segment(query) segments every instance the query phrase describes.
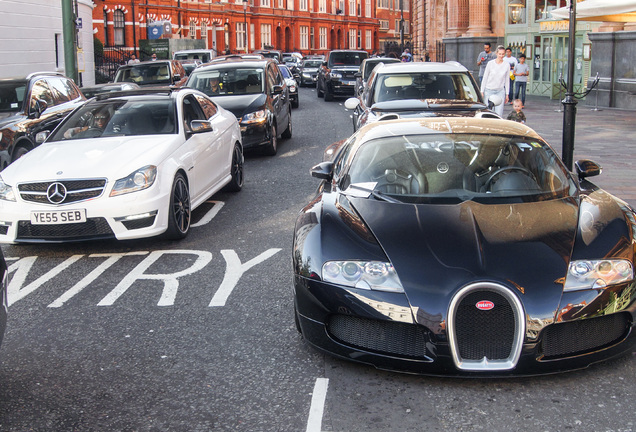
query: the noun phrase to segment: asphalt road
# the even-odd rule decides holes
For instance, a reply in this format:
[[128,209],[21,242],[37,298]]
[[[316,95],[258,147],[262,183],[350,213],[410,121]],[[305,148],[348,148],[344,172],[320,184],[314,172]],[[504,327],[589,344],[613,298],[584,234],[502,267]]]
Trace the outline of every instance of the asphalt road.
[[293,111],[293,138],[281,141],[277,157],[248,155],[245,168],[246,183],[242,193],[217,195],[194,215],[197,224],[186,239],[177,243],[151,240],[39,246],[1,246],[12,270],[8,330],[0,351],[0,431],[339,431],[631,431],[636,429],[635,361],[632,355],[572,373],[524,379],[470,380],[401,375],[341,361],[319,353],[304,344],[294,327],[291,281],[291,242],[295,215],[312,196],[319,182],[309,176],[309,167],[321,161],[324,146],[349,136],[353,127],[341,100],[326,102],[317,98],[314,89],[302,88],[299,108]]

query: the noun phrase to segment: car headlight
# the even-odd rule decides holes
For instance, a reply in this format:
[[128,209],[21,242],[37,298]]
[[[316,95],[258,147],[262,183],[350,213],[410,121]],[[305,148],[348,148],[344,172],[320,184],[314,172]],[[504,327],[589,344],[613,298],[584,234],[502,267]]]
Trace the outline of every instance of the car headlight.
[[335,72],[331,72],[330,74],[329,72],[329,77],[333,79],[341,79],[343,74]]
[[296,92],[296,87],[295,85],[291,85],[290,87],[290,91],[292,92]]
[[348,286],[361,289],[383,291],[400,293],[404,292],[402,285],[394,268],[391,263],[376,261],[329,261],[324,263],[322,270],[322,277],[325,282]]
[[8,201],[12,201],[14,202],[16,201],[15,194],[12,187],[11,186],[6,184],[0,176],[0,199]]
[[604,259],[602,260],[577,260],[570,263],[564,286],[564,291],[568,291],[588,289],[603,289],[608,286],[626,282],[633,280],[634,276],[632,262],[622,259]]
[[157,166],[150,165],[139,169],[124,178],[117,180],[110,194],[111,197],[117,196],[142,190],[149,188],[155,181],[157,174]]
[[304,72],[303,71],[302,76],[306,78],[310,78],[311,77],[310,73]]
[[265,110],[261,110],[247,114],[244,115],[241,120],[241,123],[262,123],[266,121],[267,119],[267,111]]

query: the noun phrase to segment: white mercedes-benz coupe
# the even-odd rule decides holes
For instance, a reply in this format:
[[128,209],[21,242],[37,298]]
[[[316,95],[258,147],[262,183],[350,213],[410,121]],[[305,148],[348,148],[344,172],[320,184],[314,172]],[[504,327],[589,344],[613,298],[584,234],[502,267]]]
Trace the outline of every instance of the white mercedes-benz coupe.
[[29,152],[0,172],[0,243],[60,242],[115,238],[121,240],[163,235],[167,239],[181,239],[188,235],[192,210],[221,189],[238,192],[243,186],[243,150],[240,129],[235,116],[215,103],[203,93],[192,89],[173,90],[141,90],[100,95],[74,111],[48,136],[43,144]]

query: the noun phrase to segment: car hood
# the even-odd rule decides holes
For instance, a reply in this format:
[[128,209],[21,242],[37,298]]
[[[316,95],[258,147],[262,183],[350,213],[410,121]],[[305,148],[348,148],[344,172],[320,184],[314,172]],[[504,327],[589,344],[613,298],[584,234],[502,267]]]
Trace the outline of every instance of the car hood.
[[39,146],[7,167],[2,173],[2,178],[6,183],[14,185],[21,182],[28,181],[49,180],[59,178],[75,178],[96,177],[117,178],[125,176],[137,169],[147,165],[158,165],[167,157],[178,135],[154,135],[148,136],[113,137],[45,143]]
[[215,96],[211,97],[213,101],[234,114],[239,119],[244,115],[262,109],[266,103],[267,97],[265,94],[251,94],[247,95],[237,95]]
[[371,111],[379,113],[394,112],[399,112],[399,113],[411,111],[411,112],[430,111],[470,111],[487,110],[486,104],[460,100],[436,99],[406,99],[404,100],[398,100],[374,103],[371,107]]
[[4,128],[5,127],[10,124],[14,123],[20,120],[24,119],[24,115],[22,113],[18,112],[0,112],[0,129]]
[[[562,286],[575,240],[578,221],[578,202],[575,198],[538,202],[511,204],[482,204],[469,201],[453,205],[427,204],[399,204],[361,198],[352,198],[351,203],[375,237],[396,269],[412,307],[422,311],[436,311],[445,310],[455,292],[470,282],[486,280],[501,283],[516,291],[523,299],[527,314],[536,318],[551,319],[559,304],[562,292]],[[553,315],[543,316],[548,310]]]

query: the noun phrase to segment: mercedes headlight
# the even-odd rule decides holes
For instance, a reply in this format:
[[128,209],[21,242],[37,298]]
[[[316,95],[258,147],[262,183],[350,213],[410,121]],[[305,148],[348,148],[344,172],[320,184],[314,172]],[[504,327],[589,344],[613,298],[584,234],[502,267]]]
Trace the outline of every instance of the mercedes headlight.
[[8,201],[11,201],[15,202],[16,200],[14,192],[12,187],[11,186],[6,184],[0,176],[0,199]]
[[266,122],[267,118],[267,111],[265,110],[261,110],[246,114],[242,117],[242,118],[240,122],[243,123],[262,123]]
[[603,289],[608,286],[626,282],[633,280],[634,276],[632,262],[622,259],[604,259],[602,260],[577,260],[570,263],[565,283],[564,290],[568,291],[588,289]]
[[110,194],[111,197],[117,196],[142,190],[149,188],[155,181],[157,174],[157,166],[150,165],[139,169],[124,178],[117,180]]
[[396,272],[391,263],[376,261],[329,261],[323,264],[322,273],[322,278],[326,282],[362,289],[402,293],[404,292],[403,288]]

